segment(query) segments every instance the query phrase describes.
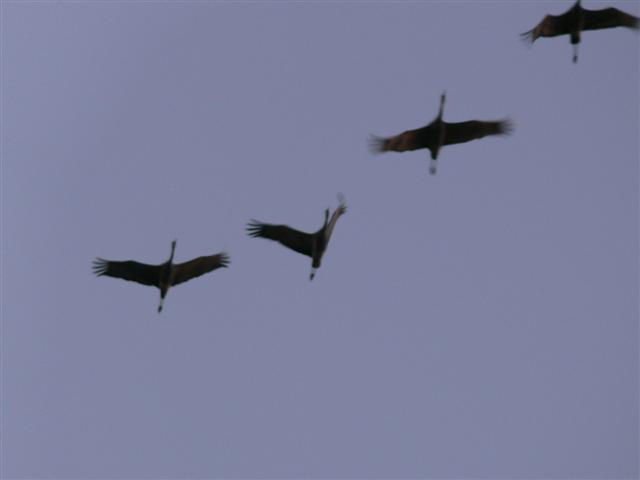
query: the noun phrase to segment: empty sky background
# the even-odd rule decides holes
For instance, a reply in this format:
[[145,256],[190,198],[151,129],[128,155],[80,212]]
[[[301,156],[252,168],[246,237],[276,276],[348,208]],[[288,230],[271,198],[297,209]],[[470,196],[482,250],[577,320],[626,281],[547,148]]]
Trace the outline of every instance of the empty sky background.
[[[418,478],[634,478],[638,476],[638,223],[639,35],[626,29],[584,33],[576,66],[568,37],[540,40],[529,50],[517,37],[549,13],[562,14],[572,2],[374,2],[320,3],[272,2],[2,2],[2,478]],[[432,121],[442,90],[447,90],[446,121],[510,117],[516,125],[513,135],[443,148],[436,177],[428,175],[428,151],[371,155],[366,147],[369,134],[391,135]],[[157,315],[157,289],[91,274],[93,257],[160,263],[167,259],[173,238],[177,238],[176,262],[226,249],[232,265],[170,290],[163,313]],[[349,210],[338,222],[317,279],[309,283],[310,260],[270,241],[247,237],[243,229],[250,218],[316,231],[339,191],[345,194]],[[636,1],[585,2],[585,8],[615,6],[639,16]]]

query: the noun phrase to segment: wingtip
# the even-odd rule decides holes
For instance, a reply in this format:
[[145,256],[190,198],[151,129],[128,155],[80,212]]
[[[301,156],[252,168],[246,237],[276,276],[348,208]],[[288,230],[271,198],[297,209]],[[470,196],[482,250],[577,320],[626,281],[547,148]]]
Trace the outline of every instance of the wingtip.
[[92,262],[92,272],[97,276],[101,276],[105,274],[108,267],[107,263],[109,263],[107,261],[99,257],[96,257]]
[[498,127],[499,129],[499,134],[503,135],[507,135],[507,136],[512,134],[514,130],[514,123],[511,118],[506,118],[504,119],[499,121]]
[[383,137],[378,136],[371,134],[368,140],[368,145],[370,153],[377,154],[385,152],[385,146],[387,139]]
[[340,191],[337,195],[337,197],[339,204],[339,208],[341,208],[344,214],[345,211],[346,213],[346,199],[345,195],[341,192]]
[[522,42],[529,47],[534,43],[535,39],[533,35],[533,30],[530,30],[519,34],[519,37]]
[[252,219],[247,223],[245,230],[248,235],[253,237],[257,237],[261,236],[262,231],[263,227],[262,223],[256,220]]
[[231,262],[229,254],[226,252],[222,252],[218,255],[220,255],[220,267],[223,268],[228,268]]

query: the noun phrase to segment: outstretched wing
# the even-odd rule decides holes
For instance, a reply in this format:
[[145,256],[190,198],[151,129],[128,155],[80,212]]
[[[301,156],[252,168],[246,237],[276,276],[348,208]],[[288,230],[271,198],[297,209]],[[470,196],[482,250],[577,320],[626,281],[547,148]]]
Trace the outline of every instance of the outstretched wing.
[[435,130],[432,123],[424,127],[418,129],[406,131],[398,135],[387,138],[372,136],[370,142],[370,148],[372,152],[377,153],[389,151],[403,152],[426,148],[431,148],[436,142]]
[[110,261],[100,258],[96,258],[93,262],[93,272],[98,276],[108,276],[136,282],[144,285],[159,286],[159,281],[160,265],[150,265],[141,263],[134,261]]
[[289,248],[295,251],[308,256],[312,256],[312,235],[307,233],[296,230],[286,225],[276,225],[263,223],[253,220],[247,226],[247,232],[250,236],[266,238],[276,241]]
[[523,40],[532,43],[539,37],[553,37],[570,33],[569,23],[569,12],[558,16],[550,15],[546,15],[542,21],[529,31],[522,33],[521,36]]
[[512,129],[512,124],[508,119],[497,121],[480,121],[476,120],[454,123],[445,123],[445,133],[444,144],[447,145],[462,143],[472,140],[482,138],[488,135],[505,135],[510,133]]
[[198,277],[219,268],[226,268],[229,264],[229,256],[224,252],[207,256],[201,256],[184,263],[174,265],[173,270],[173,274],[172,285],[176,285],[187,281],[193,278]]
[[339,217],[344,214],[347,210],[346,204],[344,200],[344,196],[340,194],[338,197],[340,202],[339,206],[333,213],[329,221],[325,230],[325,248],[329,241],[333,230],[336,223]]
[[584,13],[584,21],[583,30],[591,30],[617,27],[621,26],[631,28],[637,30],[640,28],[640,23],[639,18],[612,7],[598,10],[593,10],[583,9]]

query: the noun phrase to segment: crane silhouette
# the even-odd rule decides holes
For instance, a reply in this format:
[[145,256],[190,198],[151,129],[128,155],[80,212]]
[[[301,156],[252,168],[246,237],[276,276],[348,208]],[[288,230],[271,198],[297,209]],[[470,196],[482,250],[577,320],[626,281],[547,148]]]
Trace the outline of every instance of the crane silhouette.
[[440,107],[437,117],[429,124],[420,128],[403,132],[395,136],[386,138],[382,137],[372,136],[370,144],[371,150],[375,153],[390,151],[402,152],[428,148],[431,154],[429,171],[433,176],[437,170],[437,161],[439,152],[442,146],[463,143],[490,135],[504,135],[510,133],[512,129],[512,123],[507,119],[492,121],[484,121],[474,120],[462,122],[450,123],[442,120],[443,111],[447,92],[443,92],[440,99]]
[[561,15],[546,15],[541,22],[532,29],[521,34],[522,39],[531,44],[541,37],[552,37],[569,34],[570,41],[573,46],[573,64],[578,61],[578,45],[581,40],[581,31],[603,29],[619,27],[626,27],[636,30],[640,28],[639,18],[612,7],[598,10],[591,10],[581,7],[581,0],[577,1],[568,11]]
[[208,273],[219,268],[226,268],[229,263],[229,256],[224,252],[207,256],[201,256],[184,263],[174,264],[173,259],[177,241],[175,239],[171,245],[171,252],[170,257],[165,263],[158,265],[150,265],[131,260],[125,261],[112,261],[96,258],[93,262],[93,272],[98,276],[109,276],[139,283],[145,285],[154,286],[160,289],[160,301],[157,312],[162,312],[165,297],[171,287]]
[[325,217],[323,225],[319,230],[314,233],[308,233],[297,230],[285,225],[270,224],[252,220],[247,224],[247,232],[250,236],[265,238],[276,241],[285,246],[301,254],[311,257],[312,261],[312,269],[310,275],[310,280],[313,280],[317,269],[320,267],[322,258],[326,250],[334,228],[338,218],[346,212],[346,206],[343,195],[339,195],[339,206],[333,213],[329,220],[329,209],[325,209]]

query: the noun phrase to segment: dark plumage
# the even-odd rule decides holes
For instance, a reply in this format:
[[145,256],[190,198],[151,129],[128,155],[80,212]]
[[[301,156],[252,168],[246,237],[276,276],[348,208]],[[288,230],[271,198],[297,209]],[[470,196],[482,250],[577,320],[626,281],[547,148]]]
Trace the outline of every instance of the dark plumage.
[[219,268],[226,268],[229,263],[229,256],[223,252],[212,255],[198,257],[187,262],[178,264],[172,264],[176,243],[174,239],[171,248],[171,254],[168,261],[159,265],[150,265],[134,261],[110,261],[98,258],[93,261],[93,272],[98,276],[108,276],[136,282],[145,285],[154,286],[160,289],[161,300],[158,308],[158,312],[162,311],[164,298],[171,287],[200,276]]
[[511,122],[506,119],[495,121],[483,121],[475,120],[454,123],[444,122],[442,116],[446,95],[444,92],[441,97],[440,108],[438,115],[430,124],[420,128],[406,131],[398,135],[387,138],[372,136],[371,141],[371,150],[376,153],[390,151],[402,152],[428,148],[431,154],[430,174],[435,174],[439,150],[444,146],[463,143],[490,135],[504,135],[510,133],[512,126]]
[[339,217],[346,212],[346,206],[343,196],[339,195],[339,199],[340,203],[329,219],[329,209],[325,209],[325,218],[323,226],[316,233],[308,233],[297,230],[285,225],[279,225],[263,223],[255,220],[250,221],[247,226],[247,232],[250,236],[265,238],[276,241],[285,246],[297,252],[312,258],[312,269],[310,275],[310,280],[313,280],[316,270],[320,267],[321,263],[322,257],[328,245],[332,232]]
[[532,29],[520,35],[527,43],[532,43],[540,37],[553,37],[568,34],[572,45],[574,45],[573,62],[576,63],[578,58],[578,45],[581,41],[580,32],[586,30],[593,30],[620,27],[626,27],[636,30],[640,29],[640,19],[632,15],[612,7],[598,10],[591,10],[583,8],[578,0],[568,11],[561,15],[546,15],[542,21]]

